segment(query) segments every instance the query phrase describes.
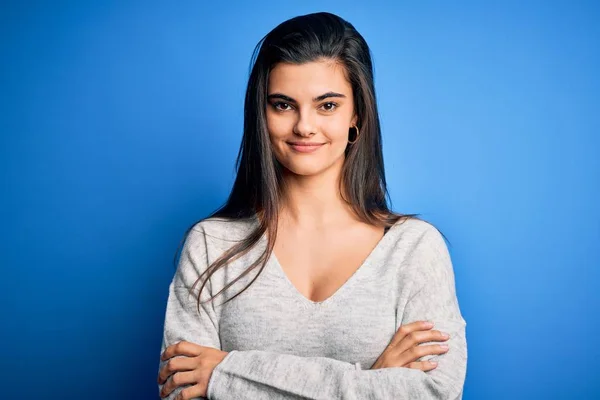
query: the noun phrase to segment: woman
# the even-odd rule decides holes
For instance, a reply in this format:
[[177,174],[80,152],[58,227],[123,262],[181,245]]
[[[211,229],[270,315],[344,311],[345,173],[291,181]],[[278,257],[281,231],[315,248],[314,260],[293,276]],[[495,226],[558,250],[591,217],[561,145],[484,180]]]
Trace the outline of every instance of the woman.
[[[169,290],[158,380],[161,397],[183,399],[206,397],[213,399],[461,399],[467,360],[465,325],[456,297],[452,263],[443,237],[434,226],[412,215],[395,214],[388,209],[380,133],[369,48],[360,34],[346,21],[331,13],[315,13],[286,20],[263,38],[256,47],[245,100],[244,133],[237,163],[237,175],[228,203],[207,218],[194,224],[187,232],[179,264]],[[228,299],[218,305],[215,300],[220,294]]]

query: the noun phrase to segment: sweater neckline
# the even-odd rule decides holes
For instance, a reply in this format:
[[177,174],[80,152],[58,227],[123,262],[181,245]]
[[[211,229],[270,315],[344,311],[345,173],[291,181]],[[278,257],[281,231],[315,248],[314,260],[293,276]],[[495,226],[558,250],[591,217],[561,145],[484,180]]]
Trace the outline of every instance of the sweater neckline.
[[[390,227],[388,231],[383,236],[376,244],[354,273],[331,295],[323,301],[314,301],[308,298],[299,291],[297,287],[293,284],[283,269],[275,253],[271,252],[269,260],[273,264],[275,273],[284,281],[287,288],[301,305],[308,308],[319,309],[328,306],[343,296],[355,286],[362,276],[368,272],[369,267],[372,263],[373,259],[375,259],[383,249],[388,241],[392,240],[392,232],[399,224],[398,222]],[[263,238],[266,240],[266,234]]]

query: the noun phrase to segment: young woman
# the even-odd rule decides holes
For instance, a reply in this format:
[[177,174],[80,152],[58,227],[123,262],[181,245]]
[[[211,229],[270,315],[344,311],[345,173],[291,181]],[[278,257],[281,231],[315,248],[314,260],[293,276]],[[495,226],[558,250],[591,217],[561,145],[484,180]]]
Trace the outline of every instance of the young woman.
[[[227,204],[208,217],[193,224],[186,233],[180,260],[169,290],[158,378],[160,396],[175,400],[205,397],[216,399],[461,399],[467,362],[465,324],[456,297],[452,262],[442,234],[431,224],[413,215],[397,214],[388,209],[380,129],[369,48],[361,35],[346,21],[331,13],[315,13],[284,21],[261,40],[255,49],[245,102],[244,131],[237,163],[237,176]],[[217,296],[223,296],[228,300],[216,303]]]

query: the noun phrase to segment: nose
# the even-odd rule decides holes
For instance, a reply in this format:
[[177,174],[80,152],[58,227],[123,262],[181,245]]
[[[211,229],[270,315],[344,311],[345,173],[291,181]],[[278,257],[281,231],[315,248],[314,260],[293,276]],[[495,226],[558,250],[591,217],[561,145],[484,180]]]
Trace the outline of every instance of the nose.
[[315,118],[311,115],[310,111],[300,113],[297,121],[294,127],[294,133],[303,137],[308,137],[316,133]]

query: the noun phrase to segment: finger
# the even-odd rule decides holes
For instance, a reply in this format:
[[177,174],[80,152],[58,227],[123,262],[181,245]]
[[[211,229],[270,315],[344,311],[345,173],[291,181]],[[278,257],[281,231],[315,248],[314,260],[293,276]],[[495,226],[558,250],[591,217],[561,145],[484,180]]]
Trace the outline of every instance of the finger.
[[185,341],[181,341],[167,347],[161,356],[161,360],[165,360],[175,356],[176,355],[182,355],[190,357],[196,356],[200,355],[203,346],[197,345],[197,344]]
[[162,397],[166,397],[178,387],[185,385],[195,384],[196,382],[195,373],[192,371],[187,371],[185,372],[178,372],[170,377],[162,388],[160,395]]
[[422,343],[431,342],[442,342],[448,340],[449,336],[443,332],[436,330],[429,330],[427,331],[414,331],[405,336],[402,341],[395,346],[395,351],[402,352],[410,348]]
[[173,374],[177,372],[194,370],[197,366],[199,361],[194,358],[186,357],[175,357],[167,361],[164,366],[160,369],[158,377],[158,383],[162,384]]
[[401,353],[398,358],[400,366],[404,366],[411,362],[417,361],[418,359],[427,355],[437,355],[446,353],[449,349],[444,345],[424,345],[420,346],[415,346]]
[[408,368],[414,369],[418,369],[426,372],[435,369],[437,366],[437,362],[425,361],[421,361],[423,362],[412,362],[407,365]]
[[178,395],[175,400],[187,400],[194,399],[200,397],[207,397],[206,395],[206,391],[203,391],[200,385],[194,385],[182,390]]
[[432,328],[433,324],[427,321],[417,321],[412,323],[401,326],[397,331],[392,339],[390,343],[390,347],[394,347],[404,339],[404,337],[412,332],[419,330],[428,330]]

